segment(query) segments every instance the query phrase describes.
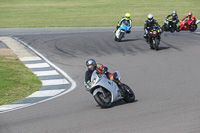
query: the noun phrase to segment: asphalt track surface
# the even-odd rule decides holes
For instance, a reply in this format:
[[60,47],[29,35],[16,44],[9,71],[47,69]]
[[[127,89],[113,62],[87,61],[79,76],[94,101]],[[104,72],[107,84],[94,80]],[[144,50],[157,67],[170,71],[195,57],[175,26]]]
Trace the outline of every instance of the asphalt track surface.
[[[200,70],[200,34],[187,31],[176,33],[171,33],[167,32],[163,32],[159,51],[155,51],[151,50],[143,38],[143,32],[142,28],[133,29],[131,33],[124,38],[122,42],[114,42],[113,28],[93,28],[93,31],[77,32],[59,32],[55,31],[44,34],[44,30],[36,33],[30,32],[26,35],[19,31],[22,34],[18,35],[4,32],[5,35],[12,35],[27,43],[41,53],[52,62],[67,73],[76,82],[77,86],[72,92],[52,100],[29,107],[6,113],[0,114],[0,133],[92,133],[104,133],[111,132],[119,133],[123,132],[132,133],[200,133]],[[90,93],[86,92],[83,84],[86,68],[85,63],[88,58],[92,58],[108,67],[110,72],[118,70],[121,72],[122,82],[126,83],[134,90],[136,97],[136,102],[127,104],[123,102],[117,103],[112,107],[107,109],[101,109],[97,104]]]

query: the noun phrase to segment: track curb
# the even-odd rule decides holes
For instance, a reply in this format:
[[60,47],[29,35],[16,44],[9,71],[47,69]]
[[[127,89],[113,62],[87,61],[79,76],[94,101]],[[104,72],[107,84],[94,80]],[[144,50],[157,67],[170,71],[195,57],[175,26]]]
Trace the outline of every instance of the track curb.
[[0,113],[3,113],[8,112],[26,107],[47,101],[65,94],[75,89],[76,85],[75,81],[72,80],[66,73],[51,62],[41,54],[33,48],[26,43],[22,41],[15,37],[0,37],[0,41],[7,45],[18,57],[25,65],[27,67],[41,80],[42,84],[42,86],[39,91],[34,92],[34,93],[29,96],[24,98],[5,105],[0,106]]

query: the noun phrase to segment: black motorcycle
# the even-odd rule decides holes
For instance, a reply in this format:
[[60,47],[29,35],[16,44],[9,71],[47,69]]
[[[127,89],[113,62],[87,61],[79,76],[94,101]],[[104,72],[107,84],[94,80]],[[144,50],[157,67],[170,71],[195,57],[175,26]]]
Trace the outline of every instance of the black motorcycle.
[[171,33],[175,32],[177,28],[176,21],[176,20],[167,19],[163,21],[165,22],[164,23],[162,27],[162,31],[170,31]]
[[159,49],[160,39],[160,35],[161,33],[160,28],[156,27],[158,26],[155,26],[151,27],[151,28],[148,34],[147,44],[148,42],[149,44],[151,49],[155,49],[157,52]]

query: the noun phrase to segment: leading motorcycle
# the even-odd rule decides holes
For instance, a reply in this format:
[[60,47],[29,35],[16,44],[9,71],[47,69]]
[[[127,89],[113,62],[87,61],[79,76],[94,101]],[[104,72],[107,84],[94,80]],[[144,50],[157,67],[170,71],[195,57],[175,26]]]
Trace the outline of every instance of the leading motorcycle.
[[118,29],[115,33],[115,41],[116,41],[120,42],[122,38],[124,38],[126,33],[129,31],[131,27],[129,22],[127,20],[123,22],[122,23]]
[[151,49],[155,49],[156,51],[159,50],[160,38],[160,33],[161,35],[160,28],[156,27],[158,26],[155,26],[151,27],[151,28],[148,34],[148,38],[147,42],[149,43]]
[[121,78],[120,73],[119,71],[115,71],[113,74],[115,79],[119,80],[120,87],[113,81],[108,79],[105,73],[100,73],[100,74],[95,70],[92,74],[91,78],[91,82],[88,84],[84,82],[86,90],[90,92],[93,96],[96,102],[103,108],[107,108],[112,106],[112,103],[117,102],[115,101],[123,100],[128,103],[133,102],[135,99],[135,95],[131,88],[125,84],[120,82]]

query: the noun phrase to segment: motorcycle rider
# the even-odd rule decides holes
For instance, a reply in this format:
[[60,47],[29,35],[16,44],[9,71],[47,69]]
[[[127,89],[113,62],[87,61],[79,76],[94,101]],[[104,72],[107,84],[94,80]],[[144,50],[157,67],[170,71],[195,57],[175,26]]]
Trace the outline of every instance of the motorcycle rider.
[[172,14],[166,16],[166,18],[173,17],[169,20],[173,20],[172,21],[174,25],[175,26],[179,21],[178,17],[177,12],[175,9],[172,13]]
[[89,84],[91,81],[91,77],[94,70],[98,70],[97,71],[98,74],[105,73],[108,79],[109,79],[117,83],[119,81],[115,78],[114,77],[113,73],[108,72],[108,68],[103,65],[99,63],[95,63],[97,62],[93,59],[89,59],[86,61],[86,65],[88,69],[85,73],[85,83]]
[[123,22],[126,21],[128,21],[130,25],[131,26],[129,31],[127,31],[128,35],[131,31],[132,24],[132,20],[130,18],[130,13],[125,13],[125,16],[123,17],[122,18],[118,23],[117,27],[116,25],[116,30],[113,32],[115,33]]
[[162,31],[160,26],[156,20],[154,18],[153,20],[153,15],[152,14],[148,14],[147,17],[147,19],[144,23],[144,37],[146,40],[148,44],[149,42],[148,35],[150,31],[153,26],[157,26],[159,29],[160,35]]
[[116,73],[112,73],[108,72],[108,68],[103,65],[99,63],[95,63],[97,62],[93,59],[89,59],[86,61],[86,65],[88,69],[85,73],[85,86],[87,89],[87,85],[90,85],[91,79],[92,74],[94,70],[97,70],[97,74],[102,74],[102,73],[106,74],[107,78],[113,81],[117,84],[122,95],[123,97],[125,94],[124,95],[125,91],[123,87],[122,86],[122,85],[117,78],[117,77]]
[[185,23],[190,25],[195,24],[196,20],[197,19],[193,16],[192,12],[189,12],[188,15],[183,18],[184,19],[189,18],[189,19],[188,23]]

